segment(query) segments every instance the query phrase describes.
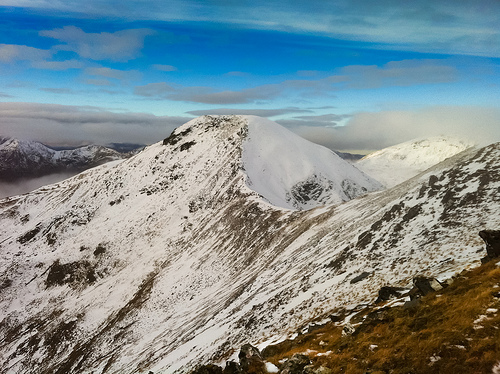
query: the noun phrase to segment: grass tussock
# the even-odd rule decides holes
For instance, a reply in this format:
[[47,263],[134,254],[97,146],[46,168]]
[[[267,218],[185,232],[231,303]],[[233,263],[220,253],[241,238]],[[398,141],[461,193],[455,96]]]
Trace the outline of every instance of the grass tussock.
[[315,367],[323,366],[330,369],[332,373],[395,373],[450,373],[492,373],[492,369],[500,362],[500,270],[493,261],[473,270],[464,272],[457,277],[451,285],[441,291],[422,297],[420,305],[414,308],[394,307],[372,313],[373,309],[369,308],[361,312],[351,320],[356,326],[356,332],[349,336],[342,336],[342,327],[331,323],[293,340],[286,341],[266,349],[266,359],[278,366],[280,361],[297,353],[305,353],[309,355]]

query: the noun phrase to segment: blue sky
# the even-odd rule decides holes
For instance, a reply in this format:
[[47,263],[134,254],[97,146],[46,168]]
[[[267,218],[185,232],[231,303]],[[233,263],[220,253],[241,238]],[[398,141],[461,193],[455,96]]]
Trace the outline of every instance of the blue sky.
[[360,0],[328,1],[233,1],[229,0],[183,1],[130,0],[116,1],[0,0],[0,134],[44,141],[49,144],[69,144],[125,142],[150,144],[165,137],[177,126],[196,116],[204,114],[254,114],[268,117],[309,139],[335,149],[366,152],[418,137],[441,135],[473,137],[482,142],[500,141],[500,4],[497,0],[453,1],[368,1]]

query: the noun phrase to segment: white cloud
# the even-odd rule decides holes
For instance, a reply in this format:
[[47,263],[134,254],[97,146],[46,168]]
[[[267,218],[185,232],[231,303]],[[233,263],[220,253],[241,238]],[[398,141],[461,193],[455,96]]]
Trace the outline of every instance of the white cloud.
[[87,33],[75,26],[67,26],[57,29],[40,31],[38,35],[59,40],[66,44],[55,47],[56,50],[71,51],[76,52],[80,57],[96,60],[128,61],[137,57],[142,49],[144,44],[144,40],[146,36],[154,34],[154,31],[149,29],[132,29],[119,31],[112,33],[108,32],[94,33]]

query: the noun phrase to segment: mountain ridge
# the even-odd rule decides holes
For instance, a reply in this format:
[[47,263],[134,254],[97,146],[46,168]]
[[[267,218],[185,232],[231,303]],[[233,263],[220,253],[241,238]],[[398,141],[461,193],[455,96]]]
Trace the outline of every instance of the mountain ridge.
[[2,137],[0,140],[0,181],[11,182],[24,178],[38,177],[54,173],[58,173],[72,171],[78,172],[104,163],[129,157],[129,155],[120,153],[112,149],[103,146],[95,145],[90,145],[68,150],[55,150],[50,148],[39,142],[21,140],[13,138]]

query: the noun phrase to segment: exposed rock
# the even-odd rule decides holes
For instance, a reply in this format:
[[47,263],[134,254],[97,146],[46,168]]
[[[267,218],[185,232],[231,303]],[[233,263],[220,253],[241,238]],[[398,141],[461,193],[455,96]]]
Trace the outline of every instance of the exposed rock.
[[227,360],[226,365],[223,371],[223,374],[237,374],[242,373],[242,370],[240,366],[237,362],[233,361],[228,361]]
[[240,361],[240,365],[242,372],[250,374],[255,374],[266,373],[266,367],[260,351],[255,347],[250,344],[246,344],[242,346],[238,357]]
[[305,367],[311,364],[311,362],[308,356],[301,354],[295,354],[283,364],[281,368],[281,374],[302,374]]
[[500,230],[483,230],[479,232],[479,236],[485,241],[486,247],[487,256],[481,259],[482,263],[484,263],[496,258],[500,257]]
[[201,366],[193,371],[192,374],[221,374],[223,373],[223,369],[219,366],[212,364],[209,364]]
[[331,374],[332,372],[332,370],[326,367],[322,366],[316,368],[312,365],[309,365],[305,367],[303,371],[303,374]]
[[378,293],[378,297],[375,302],[376,304],[381,302],[390,300],[390,299],[399,297],[406,291],[408,291],[406,289],[401,287],[383,286],[379,291]]
[[342,336],[347,336],[351,335],[355,332],[355,328],[350,323],[346,323],[342,331]]
[[72,287],[76,287],[79,285],[86,286],[95,282],[96,278],[95,271],[92,265],[87,261],[77,261],[65,264],[61,264],[59,260],[56,260],[49,268],[47,277],[45,283],[47,287],[60,286],[67,284]]
[[414,288],[410,290],[409,295],[412,300],[444,288],[444,285],[434,278],[429,278],[421,276],[418,276],[413,279]]
[[362,273],[351,280],[350,283],[353,284],[359,282],[363,280],[372,274],[373,273],[368,272],[364,272]]

